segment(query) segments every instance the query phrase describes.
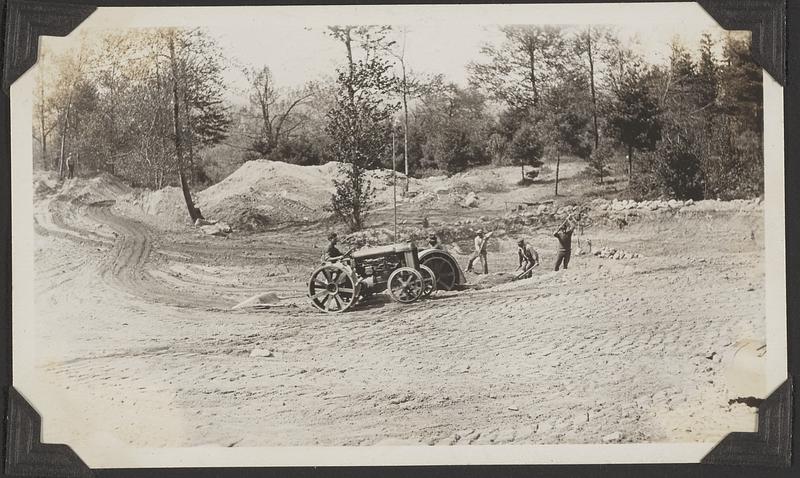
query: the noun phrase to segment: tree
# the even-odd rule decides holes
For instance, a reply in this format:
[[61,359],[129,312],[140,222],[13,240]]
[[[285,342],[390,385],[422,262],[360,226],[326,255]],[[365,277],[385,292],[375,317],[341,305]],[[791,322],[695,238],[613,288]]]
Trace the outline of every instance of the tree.
[[302,115],[293,114],[294,110],[311,98],[312,94],[307,89],[291,92],[283,96],[275,87],[271,71],[266,65],[259,69],[247,69],[246,74],[251,84],[250,97],[251,104],[255,107],[260,123],[260,129],[258,137],[254,140],[251,147],[253,151],[263,156],[268,156],[275,150],[281,147],[283,142],[305,121]]
[[615,93],[609,117],[609,124],[618,141],[626,147],[628,155],[628,170],[629,178],[633,179],[633,159],[635,150],[652,150],[660,137],[661,124],[659,118],[660,108],[649,87],[646,68],[642,64],[635,62],[628,67]]
[[663,139],[658,144],[654,151],[648,154],[654,174],[656,184],[660,187],[662,193],[674,198],[699,200],[704,198],[705,180],[701,164],[700,154],[696,147],[699,143],[696,138],[692,138],[693,132],[676,127],[666,131]]
[[537,170],[529,172],[527,178],[524,167],[527,166],[534,168],[538,168],[542,166],[542,158],[544,151],[544,134],[536,125],[526,122],[515,132],[510,145],[509,151],[512,164],[520,166],[522,176],[521,180],[523,184],[527,181],[539,175]]
[[47,139],[58,125],[55,106],[47,91],[53,86],[47,81],[52,73],[43,71],[46,64],[48,65],[50,56],[43,51],[40,55],[41,59],[36,80],[34,104],[34,129],[33,134],[35,139],[40,142],[41,150],[40,163],[43,168],[49,169],[52,165],[49,160],[47,146]]
[[602,143],[599,147],[592,150],[588,160],[590,168],[599,178],[601,184],[603,184],[604,177],[609,173],[609,168],[614,152],[613,148],[608,143]]
[[425,95],[417,112],[423,137],[422,152],[422,165],[450,173],[458,172],[470,166],[488,163],[491,159],[487,151],[488,139],[492,133],[493,121],[486,111],[486,98],[476,89],[464,89],[450,83]]
[[501,45],[485,45],[480,51],[489,58],[487,63],[473,63],[469,65],[470,77],[470,84],[474,87],[483,89],[495,99],[504,103],[510,107],[528,109],[538,107],[545,90],[556,80],[564,59],[566,48],[565,40],[561,28],[553,26],[536,26],[532,25],[518,26],[512,25],[499,28],[506,38]]
[[550,132],[550,138],[556,159],[555,195],[558,196],[558,190],[560,170],[560,162],[563,155],[574,155],[587,160],[592,150],[590,125],[591,115],[587,108],[587,102],[583,98],[586,91],[586,78],[573,69],[565,71],[561,80],[552,87],[551,92],[547,99],[547,109],[541,120],[542,125]]
[[599,132],[598,109],[598,94],[596,86],[596,64],[598,60],[598,45],[608,34],[607,30],[600,28],[589,26],[583,30],[578,32],[574,39],[574,48],[576,55],[580,58],[586,57],[586,73],[588,77],[591,96],[592,114],[592,129],[595,149],[599,148],[600,135]]
[[[379,165],[381,159],[385,154],[390,134],[391,116],[400,106],[388,99],[394,85],[388,74],[391,64],[379,54],[385,50],[388,27],[346,26],[331,26],[328,31],[331,37],[342,43],[345,48],[347,61],[346,66],[337,70],[337,89],[335,103],[328,115],[328,124],[326,129],[333,140],[333,157],[342,163],[339,168],[339,177],[334,180],[335,192],[331,200],[332,211],[354,231],[362,229],[365,218],[372,205],[374,190],[365,171]],[[353,53],[356,46],[360,47],[362,57],[357,59]]]

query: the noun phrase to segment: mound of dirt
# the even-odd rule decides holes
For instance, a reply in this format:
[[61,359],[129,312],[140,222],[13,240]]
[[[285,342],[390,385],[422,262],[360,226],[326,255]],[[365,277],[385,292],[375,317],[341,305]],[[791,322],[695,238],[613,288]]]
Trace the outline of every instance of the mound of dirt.
[[274,224],[321,220],[329,215],[324,208],[328,203],[333,190],[332,180],[336,174],[337,163],[331,163],[321,166],[301,166],[266,160],[248,161],[230,176],[198,194],[198,205],[206,216],[225,221],[236,229],[255,230]]
[[155,216],[165,221],[173,223],[184,222],[188,222],[189,218],[184,198],[180,188],[171,186],[155,191],[143,191],[133,200],[133,204],[139,207],[144,214]]
[[52,171],[34,171],[33,176],[33,185],[34,195],[40,198],[51,194],[55,192],[58,186],[58,176],[56,172]]
[[58,195],[58,199],[83,204],[90,204],[103,201],[116,200],[133,192],[133,189],[118,178],[112,175],[106,173],[102,173],[92,178],[74,178],[65,181]]
[[[338,176],[341,163],[333,162],[318,166],[303,166],[267,160],[255,160],[246,163],[227,178],[198,194],[198,205],[206,216],[225,221],[235,228],[242,230],[258,230],[275,224],[299,223],[321,221],[331,216],[327,208],[334,190],[333,180]],[[375,202],[378,207],[390,204],[394,195],[392,170],[376,170],[367,172],[376,193]],[[418,200],[425,200],[429,197],[423,181],[411,179],[408,186]],[[405,176],[397,172],[398,196],[405,181]]]

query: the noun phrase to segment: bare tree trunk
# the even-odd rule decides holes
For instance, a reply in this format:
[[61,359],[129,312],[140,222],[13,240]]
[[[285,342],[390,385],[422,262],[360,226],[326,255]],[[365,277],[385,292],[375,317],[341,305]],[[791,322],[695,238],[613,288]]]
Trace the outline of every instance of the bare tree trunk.
[[524,183],[525,180],[525,176],[524,165],[521,165],[521,178]]
[[533,92],[533,100],[534,106],[538,106],[539,98],[536,80],[535,57],[536,45],[534,39],[529,39],[528,46],[528,52],[530,63],[530,67],[529,78]]
[[628,187],[630,190],[632,179],[632,173],[633,151],[633,147],[629,145],[628,148],[628,168],[629,182]]
[[173,114],[174,138],[177,160],[177,166],[179,178],[184,198],[192,223],[201,217],[194,205],[186,178],[183,170],[184,166],[183,159],[183,147],[181,135],[182,133],[180,123],[180,109],[178,89],[178,77],[177,60],[175,56],[174,33],[170,33],[169,43],[170,57],[173,79],[172,89],[173,97]]
[[589,27],[587,36],[588,40],[588,54],[590,73],[590,87],[592,99],[593,130],[594,134],[595,149],[599,148],[599,130],[598,125],[597,102],[595,86],[593,53],[592,50],[592,32],[591,27]]
[[560,174],[560,156],[561,156],[560,152],[557,152],[557,163],[555,181],[555,196],[558,196],[559,172]]

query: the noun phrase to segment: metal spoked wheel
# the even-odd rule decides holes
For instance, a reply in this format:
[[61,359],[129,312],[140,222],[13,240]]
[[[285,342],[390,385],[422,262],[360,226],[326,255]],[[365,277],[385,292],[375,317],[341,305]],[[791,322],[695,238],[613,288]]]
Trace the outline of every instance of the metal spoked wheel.
[[422,297],[424,290],[424,282],[422,274],[413,268],[407,267],[401,267],[391,273],[388,279],[388,290],[390,295],[395,301],[403,303],[410,303],[415,301]]
[[360,285],[348,268],[335,264],[326,264],[313,271],[308,287],[308,295],[313,305],[320,310],[329,313],[336,313],[346,311],[358,302],[360,290]]
[[456,264],[444,257],[437,255],[432,255],[421,260],[422,264],[426,266],[432,270],[436,279],[436,290],[442,290],[449,291],[455,289],[458,278],[457,264]]
[[437,290],[436,279],[436,275],[432,269],[424,265],[420,265],[420,271],[423,278],[424,289],[423,290],[422,298],[427,298],[431,296],[433,292]]

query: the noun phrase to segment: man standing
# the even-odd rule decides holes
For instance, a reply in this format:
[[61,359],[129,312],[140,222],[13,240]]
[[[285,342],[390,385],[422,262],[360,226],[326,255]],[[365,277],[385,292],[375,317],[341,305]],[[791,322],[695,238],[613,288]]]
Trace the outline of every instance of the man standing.
[[69,153],[67,157],[67,159],[68,179],[72,179],[74,176],[74,168],[75,166],[73,158],[72,153]]
[[474,241],[475,250],[470,257],[466,272],[472,272],[473,264],[479,257],[483,266],[483,273],[488,275],[488,267],[486,246],[489,238],[491,237],[491,233],[485,236],[482,229],[477,229]]
[[536,250],[531,245],[526,243],[524,239],[519,239],[518,244],[519,265],[518,269],[522,269],[523,273],[519,278],[522,279],[532,277],[532,268],[539,265],[539,256]]
[[559,247],[554,270],[558,271],[563,262],[563,268],[567,270],[571,254],[571,241],[575,226],[572,222],[569,216],[562,225],[554,232],[554,236],[559,240]]

